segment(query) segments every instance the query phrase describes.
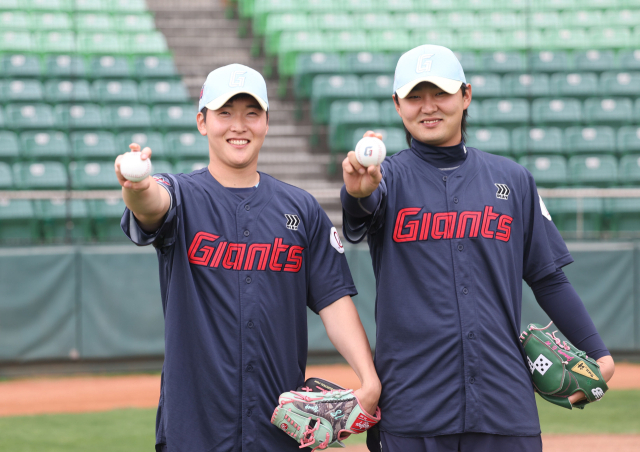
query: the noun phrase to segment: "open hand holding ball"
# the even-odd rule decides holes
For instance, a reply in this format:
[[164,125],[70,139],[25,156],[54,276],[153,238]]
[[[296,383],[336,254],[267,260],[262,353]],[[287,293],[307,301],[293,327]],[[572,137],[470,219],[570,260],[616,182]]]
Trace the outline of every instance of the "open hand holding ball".
[[143,180],[151,174],[152,168],[150,159],[141,159],[141,152],[126,152],[120,161],[120,171],[123,177],[132,182],[139,182]]
[[365,167],[369,167],[371,165],[378,165],[386,158],[386,148],[383,142],[375,137],[367,136],[358,141],[355,150],[356,160]]

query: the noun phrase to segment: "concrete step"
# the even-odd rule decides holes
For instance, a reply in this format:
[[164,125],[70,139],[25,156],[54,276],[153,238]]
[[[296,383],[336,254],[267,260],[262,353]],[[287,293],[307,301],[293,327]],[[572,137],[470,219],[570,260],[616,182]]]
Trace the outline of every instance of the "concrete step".
[[230,34],[237,36],[238,20],[229,20],[219,16],[219,14],[208,14],[201,12],[161,12],[155,14],[155,21],[156,27],[165,30],[174,30],[183,32],[188,29],[204,31],[209,30],[224,30]]
[[[182,35],[176,36],[166,36],[169,47],[181,55],[198,55],[217,54],[222,50],[226,53],[237,52],[239,49],[248,53],[251,47],[251,41],[246,39],[242,39],[235,36],[222,33],[198,36],[186,36]],[[183,51],[183,49],[188,49],[188,51]]]

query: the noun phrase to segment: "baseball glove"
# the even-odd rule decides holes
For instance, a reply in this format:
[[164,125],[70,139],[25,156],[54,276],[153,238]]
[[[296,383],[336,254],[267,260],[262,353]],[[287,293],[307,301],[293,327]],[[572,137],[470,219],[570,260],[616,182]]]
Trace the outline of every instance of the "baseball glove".
[[373,416],[365,412],[352,390],[345,389],[335,384],[319,378],[310,378],[298,390],[282,393],[279,398],[279,404],[272,415],[271,422],[282,430],[288,435],[300,443],[300,448],[311,447],[312,451],[325,449],[329,447],[345,447],[341,441],[350,434],[362,433],[376,424],[380,421],[380,409],[376,407],[376,412]]
[[[550,402],[569,409],[573,407],[583,409],[586,404],[599,401],[608,389],[607,385],[602,376],[598,363],[567,341],[562,341],[556,335],[557,331],[550,332],[551,323],[545,327],[535,324],[529,324],[526,331],[521,334],[520,339],[525,351],[527,363],[532,376],[534,387],[541,397]],[[586,398],[572,405],[568,398],[578,390],[585,394]]]

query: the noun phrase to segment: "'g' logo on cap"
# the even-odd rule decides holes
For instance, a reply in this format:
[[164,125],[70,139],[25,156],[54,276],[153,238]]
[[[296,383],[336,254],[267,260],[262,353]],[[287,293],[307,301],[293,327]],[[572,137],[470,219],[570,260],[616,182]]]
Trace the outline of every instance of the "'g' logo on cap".
[[242,75],[246,74],[246,71],[237,71],[232,73],[230,78],[229,85],[231,87],[243,87],[245,82],[245,77]]
[[432,61],[428,59],[432,57],[433,57],[434,54],[422,54],[418,59],[416,69],[416,73],[429,72],[431,71]]

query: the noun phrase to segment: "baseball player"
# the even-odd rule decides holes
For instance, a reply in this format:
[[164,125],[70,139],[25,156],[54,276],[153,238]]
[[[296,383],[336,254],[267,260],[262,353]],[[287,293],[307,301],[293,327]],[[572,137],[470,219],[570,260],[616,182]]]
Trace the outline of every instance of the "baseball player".
[[[465,146],[466,110],[472,100],[472,87],[466,83],[462,66],[449,48],[433,45],[422,45],[407,52],[398,61],[395,73],[393,100],[406,129],[410,148],[391,156],[379,166],[361,167],[352,151],[343,162],[343,186],[344,235],[353,244],[367,237],[376,278],[377,295],[376,304],[377,342],[374,362],[382,383],[380,438],[368,441],[371,450],[424,452],[443,451],[541,451],[540,427],[531,379],[518,338],[521,318],[522,278],[532,287],[538,302],[569,340],[599,362],[605,380],[612,378],[614,364],[580,299],[560,268],[573,261],[538,192],[532,176],[525,168],[510,160]],[[569,400],[574,404],[582,394],[574,393]]]
[[[297,451],[299,445],[269,422],[280,393],[299,387],[304,382],[307,353],[307,307],[321,316],[330,339],[361,379],[362,386],[356,393],[367,412],[375,413],[380,387],[366,336],[351,298],[356,292],[338,234],[315,199],[306,192],[257,171],[258,155],[268,129],[268,101],[265,81],[258,71],[235,63],[212,71],[203,85],[197,118],[198,131],[209,139],[209,167],[186,174],[159,174],[134,183],[123,178],[116,158],[115,169],[127,208],[120,222],[124,231],[137,246],[153,244],[157,251],[165,326],[165,356],[156,425],[156,451],[178,452]],[[142,149],[142,159],[151,157],[150,148]],[[130,150],[138,152],[141,148],[133,143]]]

